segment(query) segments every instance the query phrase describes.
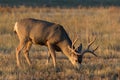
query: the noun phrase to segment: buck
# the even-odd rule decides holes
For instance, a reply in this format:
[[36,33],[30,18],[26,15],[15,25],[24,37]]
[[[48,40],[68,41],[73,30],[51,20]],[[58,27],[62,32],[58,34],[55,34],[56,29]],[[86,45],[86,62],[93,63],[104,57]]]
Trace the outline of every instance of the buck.
[[87,49],[82,50],[82,43],[77,47],[79,48],[75,48],[74,45],[78,39],[79,38],[74,39],[76,40],[72,42],[63,26],[62,26],[58,24],[46,21],[30,18],[25,18],[27,19],[22,19],[16,22],[14,28],[14,30],[18,36],[20,42],[17,48],[16,49],[16,54],[17,66],[19,66],[20,68],[21,64],[20,66],[19,56],[22,50],[23,50],[24,55],[28,64],[31,65],[31,62],[29,58],[29,51],[31,47],[32,44],[37,44],[47,46],[48,50],[48,58],[47,60],[48,62],[51,57],[55,68],[56,68],[56,56],[55,52],[58,51],[63,52],[71,62],[72,63],[74,67],[79,68],[80,65],[82,61],[83,55],[86,53],[90,53],[94,55],[94,56],[98,56],[95,54],[95,50],[96,51],[98,47],[94,48],[96,49],[90,50],[90,46],[94,43],[95,39],[89,43]]

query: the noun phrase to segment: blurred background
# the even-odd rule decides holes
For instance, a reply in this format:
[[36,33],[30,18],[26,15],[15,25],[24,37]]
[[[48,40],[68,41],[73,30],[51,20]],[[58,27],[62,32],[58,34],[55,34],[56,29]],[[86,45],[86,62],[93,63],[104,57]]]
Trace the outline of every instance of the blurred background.
[[39,7],[59,7],[64,8],[79,7],[102,7],[100,6],[104,7],[115,6],[120,6],[120,0],[0,0],[0,6],[8,6],[12,7],[17,6],[17,7],[22,5],[26,6]]

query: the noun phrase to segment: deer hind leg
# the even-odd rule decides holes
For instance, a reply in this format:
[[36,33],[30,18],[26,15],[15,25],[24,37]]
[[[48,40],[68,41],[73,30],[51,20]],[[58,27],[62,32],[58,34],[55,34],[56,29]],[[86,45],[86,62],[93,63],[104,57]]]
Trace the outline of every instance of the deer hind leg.
[[29,56],[29,51],[31,47],[32,43],[33,42],[28,41],[25,46],[24,49],[24,55],[26,60],[29,65],[31,65],[31,62]]
[[56,56],[55,51],[53,47],[53,45],[48,42],[47,42],[49,53],[49,54],[52,58],[55,69],[56,67]]
[[16,49],[16,54],[17,66],[20,67],[22,67],[20,65],[20,61],[19,60],[20,54],[26,43],[24,41],[20,41],[20,42],[17,48]]

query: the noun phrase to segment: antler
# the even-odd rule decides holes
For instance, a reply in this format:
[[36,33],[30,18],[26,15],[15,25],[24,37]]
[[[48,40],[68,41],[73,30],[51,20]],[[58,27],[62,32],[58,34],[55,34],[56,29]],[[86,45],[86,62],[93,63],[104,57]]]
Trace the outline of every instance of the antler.
[[74,49],[74,46],[78,39],[78,35],[72,43],[72,49]]
[[90,50],[91,45],[95,42],[96,38],[96,36],[93,41],[92,41],[88,44],[87,49],[82,52],[81,55],[84,55],[86,53],[90,53],[94,55],[94,56],[98,56],[95,54],[95,52],[98,48],[98,45],[94,50]]
[[72,46],[70,47],[69,45],[68,48],[69,50],[73,52],[73,53],[77,55],[82,55],[75,52],[76,48],[74,48],[74,46],[78,39],[78,35],[76,35],[76,37],[74,41],[72,42]]
[[76,53],[74,49],[70,48],[70,46],[68,46],[68,49],[73,52],[73,53],[77,55],[82,55],[77,53]]

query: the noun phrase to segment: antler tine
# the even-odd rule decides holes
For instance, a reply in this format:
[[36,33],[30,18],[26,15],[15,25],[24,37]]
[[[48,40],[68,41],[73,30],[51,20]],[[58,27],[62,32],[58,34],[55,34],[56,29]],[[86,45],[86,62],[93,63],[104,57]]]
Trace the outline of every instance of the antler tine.
[[76,55],[81,55],[79,54],[74,51],[75,50],[69,47],[71,46],[68,46],[68,49],[71,51]]
[[72,43],[72,50],[74,46],[74,45],[78,39],[78,35]]
[[94,53],[98,48],[100,46],[98,46],[92,51],[89,52],[91,53],[96,56],[98,56]]
[[91,51],[88,53],[90,53],[97,57],[97,55],[93,52],[95,51]]
[[91,45],[95,42],[96,38],[96,37],[92,40],[94,41],[92,41],[88,44],[88,48],[86,49],[89,49]]
[[100,46],[98,46],[93,50],[91,50],[89,49],[91,45],[95,42],[96,38],[95,36],[94,40],[89,43],[87,49],[82,52],[82,56],[83,55],[86,53],[90,53],[94,55],[94,56],[98,56],[94,53],[98,48]]
[[92,51],[94,52],[100,47],[98,46]]

